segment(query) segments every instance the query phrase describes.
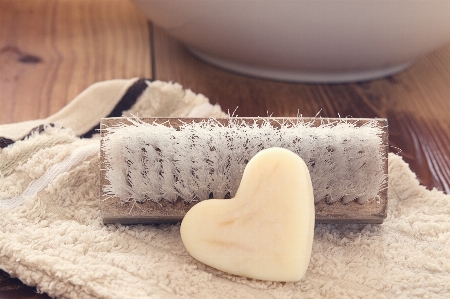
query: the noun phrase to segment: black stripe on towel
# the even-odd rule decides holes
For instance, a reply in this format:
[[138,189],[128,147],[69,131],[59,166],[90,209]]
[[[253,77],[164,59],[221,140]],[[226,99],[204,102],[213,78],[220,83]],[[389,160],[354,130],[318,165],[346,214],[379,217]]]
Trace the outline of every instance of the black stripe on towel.
[[14,141],[10,139],[4,137],[0,137],[0,148],[5,148],[10,145],[14,143]]
[[[39,134],[45,130],[45,126],[47,125],[52,127],[56,126],[52,123],[50,123],[45,125],[43,124],[39,125],[39,126],[32,128],[28,134],[19,140],[24,140],[29,137],[36,133]],[[0,148],[5,148],[10,145],[15,143],[16,141],[3,137],[0,137]]]
[[[143,78],[137,80],[134,84],[130,86],[121,99],[115,107],[107,117],[121,117],[123,112],[124,111],[128,110],[135,104],[137,100],[143,92],[148,86],[146,82],[151,80]],[[86,138],[90,138],[94,134],[99,132],[100,126],[100,121],[96,126],[84,134],[79,137]]]
[[[111,112],[107,117],[118,117],[122,116],[122,112],[131,108],[136,102],[139,97],[148,86],[146,81],[152,81],[149,79],[141,78],[131,85]],[[100,128],[100,122],[87,132],[81,135],[80,137],[85,138],[90,138],[94,134],[98,132]],[[15,141],[5,137],[0,137],[0,148],[4,148],[15,143]],[[24,140],[25,138],[30,137],[33,133],[40,132],[44,131],[44,125],[41,125],[34,128],[24,137],[19,140]],[[54,123],[49,125],[54,126]]]

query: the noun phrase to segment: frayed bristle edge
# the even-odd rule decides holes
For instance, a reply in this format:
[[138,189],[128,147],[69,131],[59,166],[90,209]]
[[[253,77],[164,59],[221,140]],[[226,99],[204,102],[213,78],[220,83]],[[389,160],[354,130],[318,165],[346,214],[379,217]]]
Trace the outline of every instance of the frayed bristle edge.
[[249,160],[261,150],[272,147],[280,147],[288,149],[299,155],[306,163],[310,172],[316,202],[326,199],[330,204],[341,199],[345,202],[356,200],[361,203],[376,199],[381,189],[385,188],[387,177],[385,169],[386,156],[384,151],[383,128],[377,119],[356,119],[340,118],[336,119],[318,118],[258,118],[248,119],[233,117],[225,119],[178,119],[174,122],[170,119],[154,119],[148,122],[143,119],[127,118],[112,125],[102,127],[102,149],[105,161],[105,177],[108,183],[103,186],[103,193],[109,197],[116,197],[126,201],[144,202],[150,200],[154,202],[183,200],[189,202],[209,199],[212,193],[214,198],[233,197],[239,186],[243,171]]

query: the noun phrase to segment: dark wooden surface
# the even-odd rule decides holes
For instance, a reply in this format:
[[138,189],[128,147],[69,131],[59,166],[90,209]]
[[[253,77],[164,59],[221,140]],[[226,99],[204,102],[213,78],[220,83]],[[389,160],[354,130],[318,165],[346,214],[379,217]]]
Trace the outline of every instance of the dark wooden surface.
[[[321,117],[351,116],[356,118],[375,117],[387,118],[389,123],[390,151],[401,155],[417,175],[421,183],[430,189],[435,188],[450,193],[450,44],[420,59],[409,69],[395,76],[369,82],[346,84],[305,84],[285,83],[251,78],[223,71],[199,61],[188,53],[162,30],[147,23],[144,17],[126,0],[93,1],[87,0],[60,1],[54,0],[0,0],[0,124],[43,118],[58,111],[89,85],[97,81],[115,78],[143,77],[177,82],[197,93],[204,93],[212,103],[219,103],[225,111],[229,110],[241,116],[295,116],[299,113],[305,116],[315,116],[318,112]],[[0,270],[0,298],[49,298],[44,294],[37,294],[35,289],[24,285]]]

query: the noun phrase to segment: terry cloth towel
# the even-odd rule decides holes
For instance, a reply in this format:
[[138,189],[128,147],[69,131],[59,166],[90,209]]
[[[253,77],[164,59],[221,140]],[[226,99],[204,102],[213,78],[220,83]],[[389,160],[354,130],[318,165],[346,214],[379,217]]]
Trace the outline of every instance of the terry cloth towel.
[[436,190],[429,191],[420,185],[406,163],[397,155],[389,154],[389,166],[388,217],[382,225],[316,225],[311,260],[305,277],[300,282],[286,283],[254,280],[228,274],[204,265],[191,257],[184,248],[179,232],[179,225],[103,225],[99,209],[99,139],[96,129],[101,117],[126,115],[147,116],[226,116],[218,105],[211,105],[205,97],[183,89],[181,85],[140,79],[99,82],[90,87],[58,113],[46,119],[0,126],[0,269],[55,298],[395,298],[450,298],[450,196]]

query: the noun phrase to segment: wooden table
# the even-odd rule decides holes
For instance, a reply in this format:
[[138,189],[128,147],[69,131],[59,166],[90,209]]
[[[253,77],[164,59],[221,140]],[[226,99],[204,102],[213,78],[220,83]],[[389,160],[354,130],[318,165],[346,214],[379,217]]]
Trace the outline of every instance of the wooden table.
[[[79,93],[94,82],[116,78],[142,77],[177,82],[197,93],[204,93],[212,103],[219,103],[224,111],[237,109],[238,116],[296,116],[299,112],[304,116],[315,116],[318,112],[321,117],[381,117],[389,119],[390,151],[401,154],[424,186],[450,192],[450,44],[434,53],[422,58],[409,69],[400,74],[387,78],[370,82],[346,84],[301,84],[277,82],[246,77],[220,70],[195,59],[161,29],[148,23],[140,12],[127,0],[91,1],[87,0],[60,1],[56,0],[0,0],[0,124],[16,122],[46,117],[56,112],[68,103]],[[44,294],[36,294],[36,289],[24,285],[0,270],[0,298],[49,298]]]

